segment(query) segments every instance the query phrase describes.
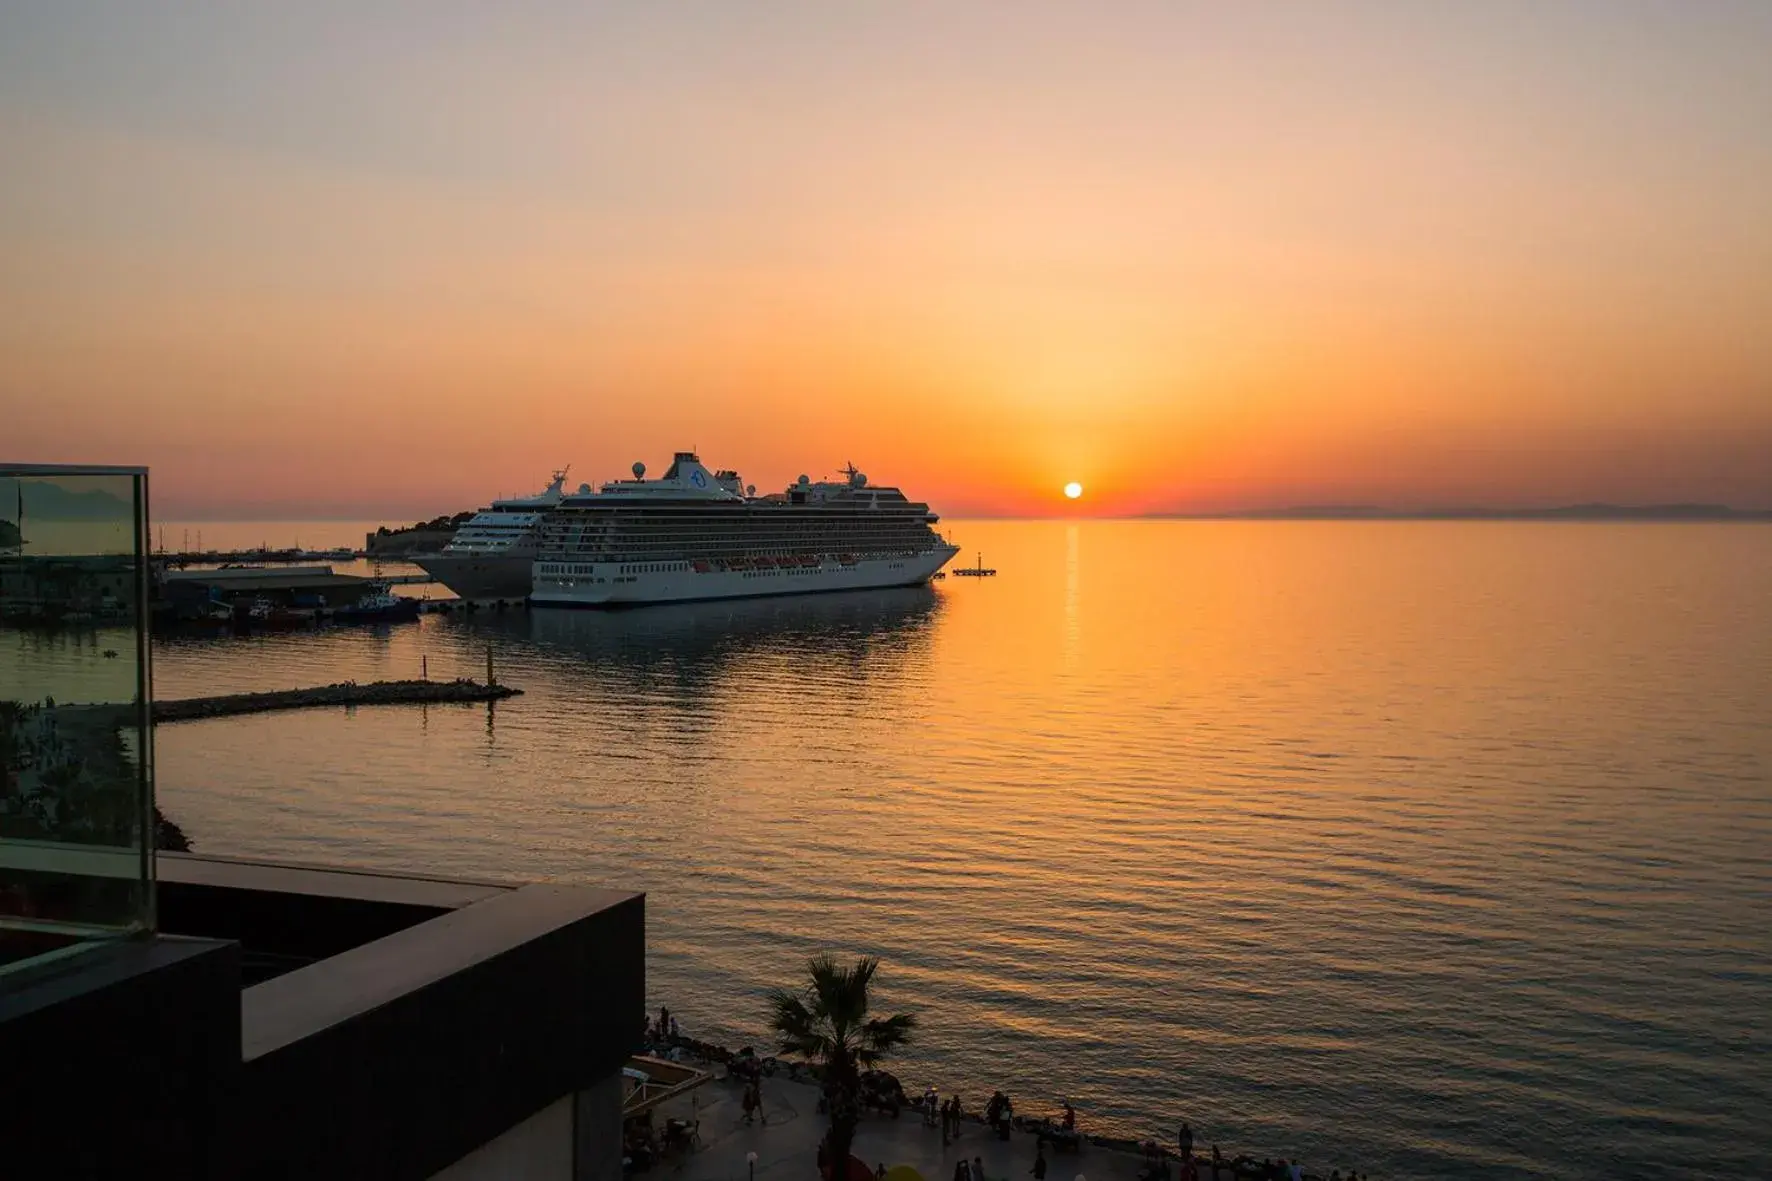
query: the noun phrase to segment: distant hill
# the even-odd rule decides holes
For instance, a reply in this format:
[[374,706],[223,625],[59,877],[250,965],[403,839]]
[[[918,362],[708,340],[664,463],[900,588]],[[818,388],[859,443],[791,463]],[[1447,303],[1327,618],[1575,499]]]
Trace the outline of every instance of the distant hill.
[[1221,513],[1152,513],[1145,516],[1163,518],[1270,520],[1533,520],[1705,522],[1732,521],[1772,521],[1772,510],[1741,510],[1722,505],[1689,503],[1634,505],[1591,503],[1544,508],[1502,509],[1476,506],[1418,510],[1391,509],[1374,506],[1303,506]]
[[[69,521],[102,521],[129,520],[133,510],[130,500],[99,488],[72,490],[45,478],[0,479],[0,512],[16,520],[22,490],[24,518]],[[127,477],[116,477],[120,483]]]

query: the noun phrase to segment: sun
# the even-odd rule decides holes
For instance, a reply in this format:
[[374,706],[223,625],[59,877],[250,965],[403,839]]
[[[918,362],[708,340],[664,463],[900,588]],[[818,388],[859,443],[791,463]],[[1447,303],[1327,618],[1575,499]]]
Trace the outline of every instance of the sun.
[[1073,481],[1065,485],[1063,491],[1065,496],[1070,499],[1076,499],[1080,498],[1083,492],[1083,486],[1078,482]]

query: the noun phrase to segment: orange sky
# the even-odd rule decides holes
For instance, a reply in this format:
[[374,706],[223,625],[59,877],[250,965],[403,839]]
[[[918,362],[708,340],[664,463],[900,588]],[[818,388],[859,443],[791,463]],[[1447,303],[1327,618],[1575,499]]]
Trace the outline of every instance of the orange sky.
[[953,514],[1065,512],[1060,486],[1083,481],[1082,511],[1206,510],[1333,502],[1404,506],[1695,499],[1772,507],[1772,70],[1772,5],[1510,2],[1480,7],[1339,3],[1259,6],[634,6],[306,5],[298,12],[118,10],[99,23],[56,5],[0,24],[0,460],[149,463],[162,519],[327,515],[404,519],[538,488],[558,463],[599,479],[690,445],[764,487],[854,462]]

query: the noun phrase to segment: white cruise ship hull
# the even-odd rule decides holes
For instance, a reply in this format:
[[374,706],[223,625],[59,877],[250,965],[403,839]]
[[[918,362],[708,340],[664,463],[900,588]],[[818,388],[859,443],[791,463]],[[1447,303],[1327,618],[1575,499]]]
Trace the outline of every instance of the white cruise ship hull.
[[530,595],[533,563],[532,551],[527,547],[517,554],[447,554],[413,557],[414,563],[463,600],[522,599]]
[[921,585],[957,554],[959,548],[945,545],[920,554],[858,559],[849,565],[830,557],[817,566],[793,566],[746,570],[695,569],[694,563],[674,562],[658,564],[660,568],[579,563],[562,560],[537,561],[530,600],[533,606],[607,607]]

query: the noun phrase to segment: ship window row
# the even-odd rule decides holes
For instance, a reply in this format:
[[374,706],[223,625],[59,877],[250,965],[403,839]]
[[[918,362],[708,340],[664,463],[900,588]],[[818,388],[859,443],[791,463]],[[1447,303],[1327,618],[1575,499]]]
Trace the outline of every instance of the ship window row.
[[842,533],[858,530],[927,529],[930,523],[923,516],[907,517],[875,516],[856,520],[781,520],[746,522],[703,520],[565,521],[546,526],[540,531],[545,535],[572,533],[672,532],[683,533],[717,533],[731,535]]
[[637,506],[620,509],[577,512],[566,510],[547,515],[545,521],[594,520],[617,521],[642,519],[653,520],[717,520],[732,524],[797,520],[889,518],[916,518],[927,514],[928,506],[906,502],[878,507],[858,506],[836,506],[812,508],[797,506],[757,509],[728,508],[719,510],[657,506]]
[[[687,561],[640,563],[622,565],[619,570],[621,575],[687,571],[691,567]],[[591,574],[595,568],[592,564],[541,563],[536,569],[539,574],[550,577],[565,576],[582,576]]]
[[840,529],[824,528],[801,528],[737,531],[729,529],[635,528],[584,530],[551,530],[541,535],[544,543],[599,541],[614,543],[626,542],[667,541],[686,544],[706,542],[760,546],[825,542],[840,545],[852,539],[900,537],[930,542],[937,536],[926,525],[900,525]]
[[722,561],[761,558],[823,560],[839,556],[906,557],[927,553],[934,547],[923,544],[856,544],[839,552],[829,548],[775,547],[728,545],[692,547],[677,543],[653,547],[625,546],[618,550],[610,547],[581,547],[546,556],[551,560],[580,556],[594,557],[603,564],[628,563],[635,572],[656,572],[687,569],[688,563],[698,560]]
[[928,549],[940,544],[940,540],[932,536],[898,534],[828,538],[759,538],[749,539],[707,536],[627,536],[612,538],[583,538],[546,539],[539,547],[550,556],[594,552],[605,554],[645,553],[658,555],[708,553],[736,554],[757,553],[788,553],[810,555],[868,549]]

